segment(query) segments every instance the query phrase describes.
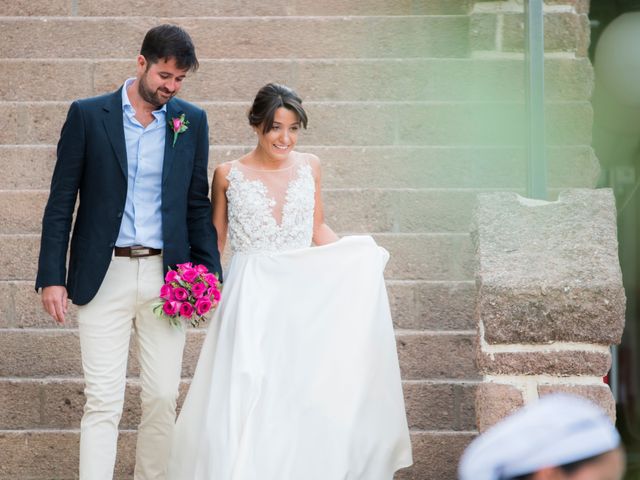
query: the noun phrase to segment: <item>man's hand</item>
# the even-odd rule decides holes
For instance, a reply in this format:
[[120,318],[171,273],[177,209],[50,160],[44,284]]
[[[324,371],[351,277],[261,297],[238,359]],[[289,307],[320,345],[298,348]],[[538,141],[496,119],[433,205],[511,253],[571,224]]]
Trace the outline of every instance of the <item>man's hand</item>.
[[43,306],[45,310],[57,323],[64,324],[65,320],[65,315],[67,311],[68,299],[67,289],[63,286],[49,286],[43,288],[41,297]]

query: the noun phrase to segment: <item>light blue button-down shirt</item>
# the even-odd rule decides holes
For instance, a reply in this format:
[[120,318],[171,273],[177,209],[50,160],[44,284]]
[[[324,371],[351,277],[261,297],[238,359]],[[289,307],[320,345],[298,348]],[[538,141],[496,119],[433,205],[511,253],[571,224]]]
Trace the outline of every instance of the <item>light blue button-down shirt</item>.
[[127,87],[135,80],[131,78],[126,81],[122,90],[123,120],[128,169],[128,178],[126,202],[122,221],[116,245],[120,247],[138,245],[159,249],[163,248],[161,204],[162,176],[166,133],[168,128],[166,118],[166,105],[153,112],[154,120],[145,128],[135,117],[135,111],[128,98]]

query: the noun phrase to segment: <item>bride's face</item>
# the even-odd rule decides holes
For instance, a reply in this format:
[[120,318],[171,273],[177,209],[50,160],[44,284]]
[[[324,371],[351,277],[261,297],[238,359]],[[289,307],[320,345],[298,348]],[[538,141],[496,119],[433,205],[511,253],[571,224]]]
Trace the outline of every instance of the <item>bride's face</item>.
[[276,110],[272,127],[267,133],[263,133],[262,125],[255,128],[256,133],[258,137],[258,146],[267,156],[275,160],[283,161],[287,159],[289,154],[295,147],[300,127],[300,122],[295,112],[282,107]]

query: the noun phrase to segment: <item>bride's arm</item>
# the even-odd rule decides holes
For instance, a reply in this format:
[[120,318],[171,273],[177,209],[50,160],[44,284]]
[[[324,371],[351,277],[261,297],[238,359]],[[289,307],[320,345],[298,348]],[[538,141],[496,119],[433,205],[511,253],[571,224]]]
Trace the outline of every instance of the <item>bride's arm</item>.
[[337,241],[339,238],[325,222],[324,218],[321,185],[321,171],[319,158],[314,155],[309,155],[309,162],[312,168],[315,182],[315,194],[314,217],[313,240],[314,244],[319,246],[331,243]]
[[228,185],[227,175],[231,166],[228,162],[215,167],[211,191],[213,208],[212,221],[217,233],[219,254],[220,253],[221,257],[226,243],[228,226],[226,190]]

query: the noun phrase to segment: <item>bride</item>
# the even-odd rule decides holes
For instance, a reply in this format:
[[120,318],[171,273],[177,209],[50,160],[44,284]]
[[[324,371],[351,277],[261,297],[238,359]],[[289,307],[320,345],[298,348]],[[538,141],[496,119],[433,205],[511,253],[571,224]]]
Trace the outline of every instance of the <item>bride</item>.
[[221,253],[228,235],[233,255],[226,278],[222,300],[212,319],[191,385],[177,423],[167,480],[392,480],[395,471],[413,463],[393,331],[383,274],[389,254],[368,236],[339,237],[324,223],[318,157],[294,151],[300,129],[307,126],[307,115],[296,92],[282,85],[268,84],[259,91],[247,116],[258,140],[256,148],[241,158],[216,167],[212,188],[214,219]]

